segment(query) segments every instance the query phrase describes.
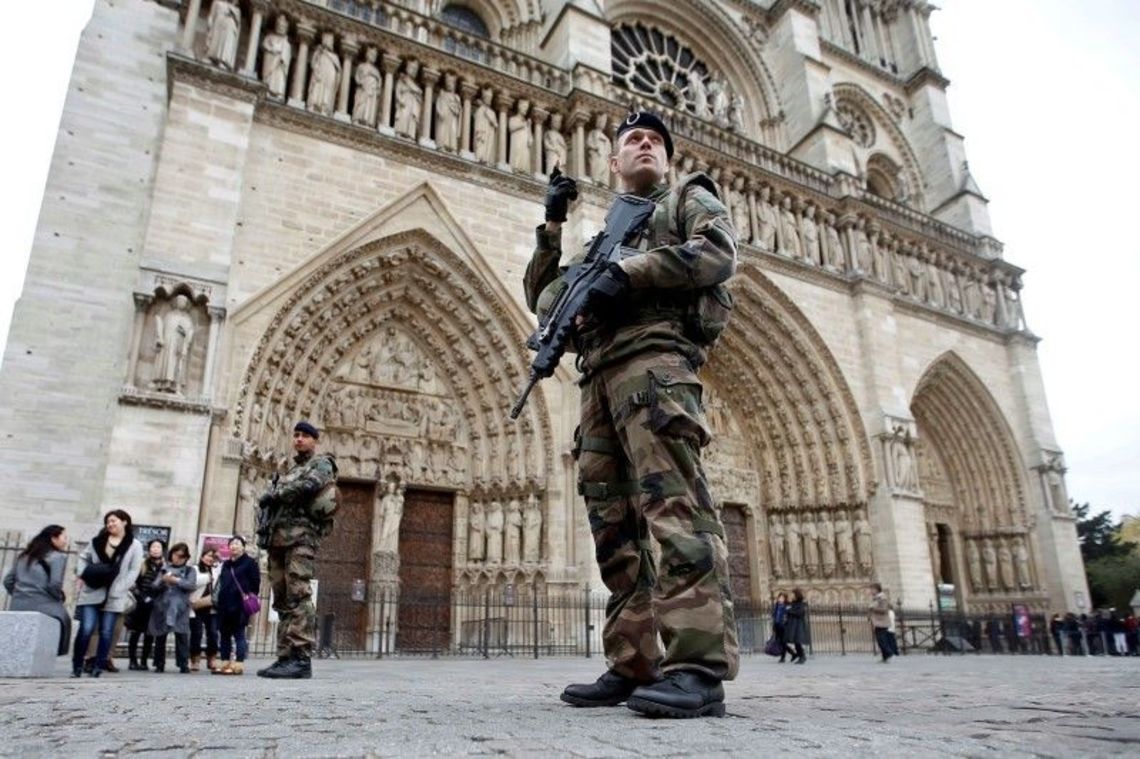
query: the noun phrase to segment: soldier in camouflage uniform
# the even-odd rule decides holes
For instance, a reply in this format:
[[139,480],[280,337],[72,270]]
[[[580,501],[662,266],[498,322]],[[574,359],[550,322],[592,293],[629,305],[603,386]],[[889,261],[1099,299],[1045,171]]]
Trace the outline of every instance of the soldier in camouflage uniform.
[[256,674],[269,678],[311,678],[311,657],[316,638],[316,613],[311,594],[316,551],[321,538],[329,534],[336,505],[335,497],[336,465],[333,455],[316,453],[320,432],[308,422],[302,421],[295,425],[293,436],[294,464],[283,477],[276,478],[260,500],[258,546],[268,551],[268,571],[273,593],[273,607],[279,615],[277,630],[277,662]]
[[[697,372],[731,309],[731,298],[723,285],[735,271],[736,241],[728,212],[718,198],[715,185],[705,174],[687,176],[671,189],[664,181],[673,143],[665,126],[654,113],[633,113],[619,128],[610,170],[619,175],[624,191],[654,200],[657,205],[636,247],[625,249],[620,263],[611,265],[577,323],[582,419],[576,438],[580,493],[584,496],[602,579],[611,593],[602,637],[609,670],[594,683],[569,685],[560,698],[576,706],[610,706],[626,702],[629,708],[655,717],[723,716],[723,681],[735,677],[739,659],[724,532],[700,462],[700,449],[711,441]],[[524,284],[528,306],[542,317],[559,288],[560,227],[577,192],[573,179],[559,175],[551,179],[546,202],[546,224],[537,229],[537,246],[526,272]]]

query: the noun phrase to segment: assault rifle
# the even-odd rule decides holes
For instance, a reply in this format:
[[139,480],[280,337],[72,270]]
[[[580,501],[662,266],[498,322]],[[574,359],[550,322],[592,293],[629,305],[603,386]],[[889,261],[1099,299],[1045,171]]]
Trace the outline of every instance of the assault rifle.
[[528,383],[510,413],[511,420],[518,418],[532,389],[542,379],[552,376],[574,332],[576,317],[583,313],[595,282],[605,273],[610,264],[620,261],[620,248],[639,233],[653,212],[656,203],[637,196],[625,194],[617,197],[606,216],[604,230],[594,238],[585,257],[581,262],[571,265],[562,276],[563,288],[534,333],[527,339],[527,347],[537,352],[532,362]]

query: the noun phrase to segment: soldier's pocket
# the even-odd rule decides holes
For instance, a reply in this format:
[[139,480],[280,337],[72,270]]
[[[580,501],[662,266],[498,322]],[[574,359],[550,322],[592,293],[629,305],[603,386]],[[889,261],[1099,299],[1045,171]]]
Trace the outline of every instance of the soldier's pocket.
[[702,448],[712,439],[703,408],[701,383],[694,372],[686,366],[649,369],[649,427],[656,434],[690,440]]

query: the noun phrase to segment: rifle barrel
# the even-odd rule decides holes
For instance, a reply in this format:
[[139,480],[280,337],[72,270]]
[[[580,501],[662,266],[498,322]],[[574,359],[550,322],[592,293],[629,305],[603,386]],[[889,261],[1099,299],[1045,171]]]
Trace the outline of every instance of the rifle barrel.
[[529,380],[516,403],[509,413],[509,417],[514,421],[519,417],[531,391],[540,379],[537,372],[532,370],[530,374]]

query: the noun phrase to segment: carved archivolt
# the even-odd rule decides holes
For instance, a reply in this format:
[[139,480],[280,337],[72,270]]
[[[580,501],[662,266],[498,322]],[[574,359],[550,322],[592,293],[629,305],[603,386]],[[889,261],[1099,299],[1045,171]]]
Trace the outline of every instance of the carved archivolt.
[[[890,158],[893,163],[900,167],[897,174],[898,181],[905,185],[907,204],[917,208],[923,208],[924,183],[918,160],[907,139],[888,110],[860,86],[852,83],[840,83],[833,86],[833,94],[837,116],[846,128],[850,131],[855,142],[865,151],[872,148]],[[861,158],[865,163],[869,156],[865,155]]]
[[541,395],[533,398],[519,424],[506,417],[529,364],[522,347],[525,336],[509,316],[499,296],[443,244],[418,229],[394,235],[332,259],[309,276],[278,310],[249,362],[234,415],[233,436],[243,441],[248,460],[283,458],[292,420],[303,417],[317,420],[329,430],[328,446],[340,455],[343,474],[376,480],[393,472],[408,484],[445,485],[461,490],[500,488],[521,492],[544,482],[552,468],[550,420]]
[[926,371],[917,388],[911,408],[919,427],[919,436],[929,441],[938,452],[953,491],[954,500],[962,511],[962,528],[973,533],[1007,529],[1023,529],[1026,524],[1025,493],[1016,446],[1006,420],[982,382],[957,355],[947,352]]

